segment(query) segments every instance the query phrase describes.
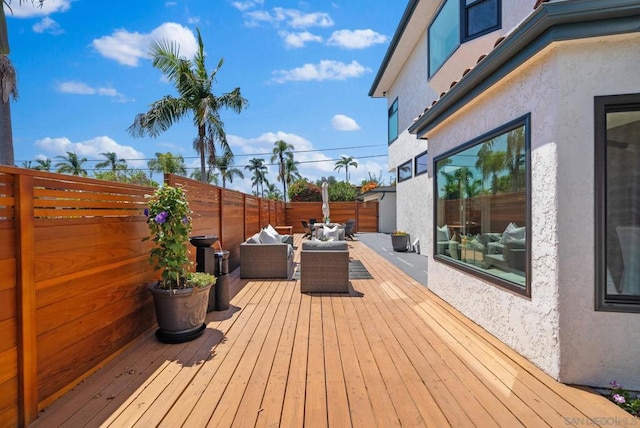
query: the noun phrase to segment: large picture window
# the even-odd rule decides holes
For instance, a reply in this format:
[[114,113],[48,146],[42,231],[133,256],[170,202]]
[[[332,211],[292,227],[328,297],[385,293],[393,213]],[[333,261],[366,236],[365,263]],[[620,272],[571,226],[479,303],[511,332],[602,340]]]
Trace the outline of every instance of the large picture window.
[[529,115],[470,142],[455,150],[435,159],[434,195],[436,195],[435,211],[434,250],[435,258],[523,294],[530,295],[528,276],[530,261],[529,179],[530,171]]
[[398,138],[398,100],[397,97],[392,104],[388,111],[388,144],[390,144]]
[[596,270],[597,303],[598,309],[625,310],[640,312],[640,94],[595,98],[596,222]]

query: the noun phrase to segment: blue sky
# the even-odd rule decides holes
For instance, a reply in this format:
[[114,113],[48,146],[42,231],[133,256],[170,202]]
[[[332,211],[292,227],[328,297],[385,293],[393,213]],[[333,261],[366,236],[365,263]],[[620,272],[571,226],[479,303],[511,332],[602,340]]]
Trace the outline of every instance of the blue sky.
[[[224,57],[214,92],[219,95],[239,87],[250,105],[240,114],[222,110],[222,117],[237,166],[241,168],[253,157],[269,159],[275,140],[282,139],[294,145],[300,173],[313,181],[330,174],[344,180],[344,170],[334,172],[335,160],[351,155],[360,165],[350,170],[351,182],[358,185],[370,173],[389,182],[387,162],[387,101],[368,97],[368,91],[406,4],[387,0],[315,2],[247,0],[101,2],[85,0],[45,0],[43,9],[12,0],[13,15],[7,11],[11,58],[18,74],[19,100],[12,105],[15,163],[60,155],[71,151],[90,160],[101,160],[100,152],[115,152],[133,167],[146,168],[146,159],[153,158],[157,151],[184,155],[188,167],[197,167],[198,160],[191,144],[197,133],[190,117],[157,138],[132,138],[126,131],[136,114],[144,112],[152,102],[175,92],[146,57],[152,39],[172,39],[181,45],[181,54],[190,58],[196,47],[195,30],[199,28],[203,37],[209,71]],[[244,181],[237,179],[227,187],[250,192],[249,178]],[[269,180],[276,182],[276,167],[270,167]],[[87,162],[88,170],[96,162]]]

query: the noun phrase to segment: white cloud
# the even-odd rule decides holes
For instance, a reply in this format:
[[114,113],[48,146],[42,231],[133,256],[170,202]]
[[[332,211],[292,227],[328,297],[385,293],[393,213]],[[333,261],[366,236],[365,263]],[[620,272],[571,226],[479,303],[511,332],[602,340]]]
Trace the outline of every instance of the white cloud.
[[344,80],[348,78],[358,77],[367,72],[372,70],[363,66],[354,60],[349,64],[332,60],[323,60],[317,64],[308,64],[289,70],[279,70],[273,73],[277,76],[272,79],[277,83],[283,83],[287,81],[307,81]]
[[176,23],[165,23],[146,34],[135,32],[129,32],[123,29],[116,30],[112,35],[102,37],[93,41],[92,46],[103,56],[107,58],[116,60],[120,64],[131,66],[138,66],[140,58],[148,58],[149,48],[152,42],[158,40],[170,40],[176,42],[180,47],[180,55],[188,58],[192,58],[197,49],[197,43],[194,35],[191,30]]
[[389,38],[370,29],[365,30],[340,30],[334,32],[328,41],[328,45],[336,46],[348,49],[364,49],[376,44],[386,43]]
[[58,12],[66,12],[70,7],[72,0],[45,0],[41,8],[36,0],[32,5],[32,1],[15,1],[11,3],[10,8],[5,5],[4,10],[7,17],[11,17],[24,18],[36,16],[46,16]]
[[231,3],[233,7],[241,11],[245,11],[253,8],[257,6],[258,5],[262,5],[264,1],[260,0],[258,1],[235,1]]
[[116,98],[118,101],[123,102],[132,101],[113,88],[105,87],[100,87],[94,88],[83,82],[75,81],[67,81],[58,84],[56,89],[62,93],[82,95],[96,95],[112,97]]
[[295,9],[287,9],[278,7],[273,8],[271,12],[262,10],[256,11],[244,12],[247,19],[245,23],[249,26],[256,26],[262,23],[268,23],[277,26],[283,24],[292,28],[299,29],[314,27],[318,27],[325,28],[333,26],[334,22],[328,13],[321,12],[305,13]]
[[39,23],[34,24],[32,28],[34,32],[39,33],[46,33],[54,35],[59,35],[64,33],[59,24],[52,19],[48,17],[44,17]]
[[283,31],[279,33],[283,39],[287,48],[299,48],[304,47],[305,43],[310,42],[321,42],[323,41],[322,37],[313,34],[308,32],[291,33]]
[[[119,144],[108,136],[100,136],[89,140],[78,142],[72,142],[67,137],[52,138],[48,137],[36,141],[35,145],[48,154],[46,156],[53,159],[53,165],[56,161],[55,156],[61,155],[65,157],[67,152],[71,152],[75,153],[80,157],[85,157],[92,160],[100,159],[104,158],[99,153],[115,152],[119,158],[125,159],[130,167],[139,168],[146,168],[145,154],[138,151],[132,147]],[[93,165],[86,164],[89,169]]]
[[331,123],[334,129],[342,131],[353,131],[360,130],[360,127],[355,120],[345,115],[337,114],[332,117]]

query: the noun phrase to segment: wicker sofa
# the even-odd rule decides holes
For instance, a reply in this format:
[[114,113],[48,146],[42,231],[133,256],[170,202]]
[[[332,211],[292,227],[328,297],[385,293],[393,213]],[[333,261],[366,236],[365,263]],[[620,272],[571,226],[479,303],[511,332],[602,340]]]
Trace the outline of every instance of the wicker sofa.
[[293,247],[286,243],[267,244],[257,243],[249,243],[245,242],[240,244],[240,278],[283,279],[289,279],[292,277],[294,268],[294,254]]
[[294,268],[294,250],[292,244],[292,236],[288,235],[280,235],[270,232],[265,228],[251,237],[245,242],[240,245],[240,278],[283,279],[289,279],[292,277]]
[[345,241],[324,241],[315,240],[302,242],[302,249],[300,255],[300,291],[304,293],[307,292],[349,292],[349,255],[348,246]]

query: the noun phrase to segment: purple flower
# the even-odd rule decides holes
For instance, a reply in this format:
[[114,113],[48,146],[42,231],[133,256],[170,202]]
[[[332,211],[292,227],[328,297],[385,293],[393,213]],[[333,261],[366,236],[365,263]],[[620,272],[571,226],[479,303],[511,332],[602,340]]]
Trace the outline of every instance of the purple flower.
[[144,214],[148,219],[149,215],[149,210],[150,209],[146,208],[144,210]]
[[155,220],[156,223],[161,224],[165,223],[169,215],[166,211],[163,211],[156,215]]
[[609,383],[610,387],[614,389],[622,389],[622,385],[616,382],[618,381],[614,380]]
[[182,223],[186,225],[189,223],[189,219],[185,216],[184,218],[183,216]]
[[613,396],[613,400],[618,404],[625,404],[626,402],[626,401],[625,397],[619,394],[614,394]]

